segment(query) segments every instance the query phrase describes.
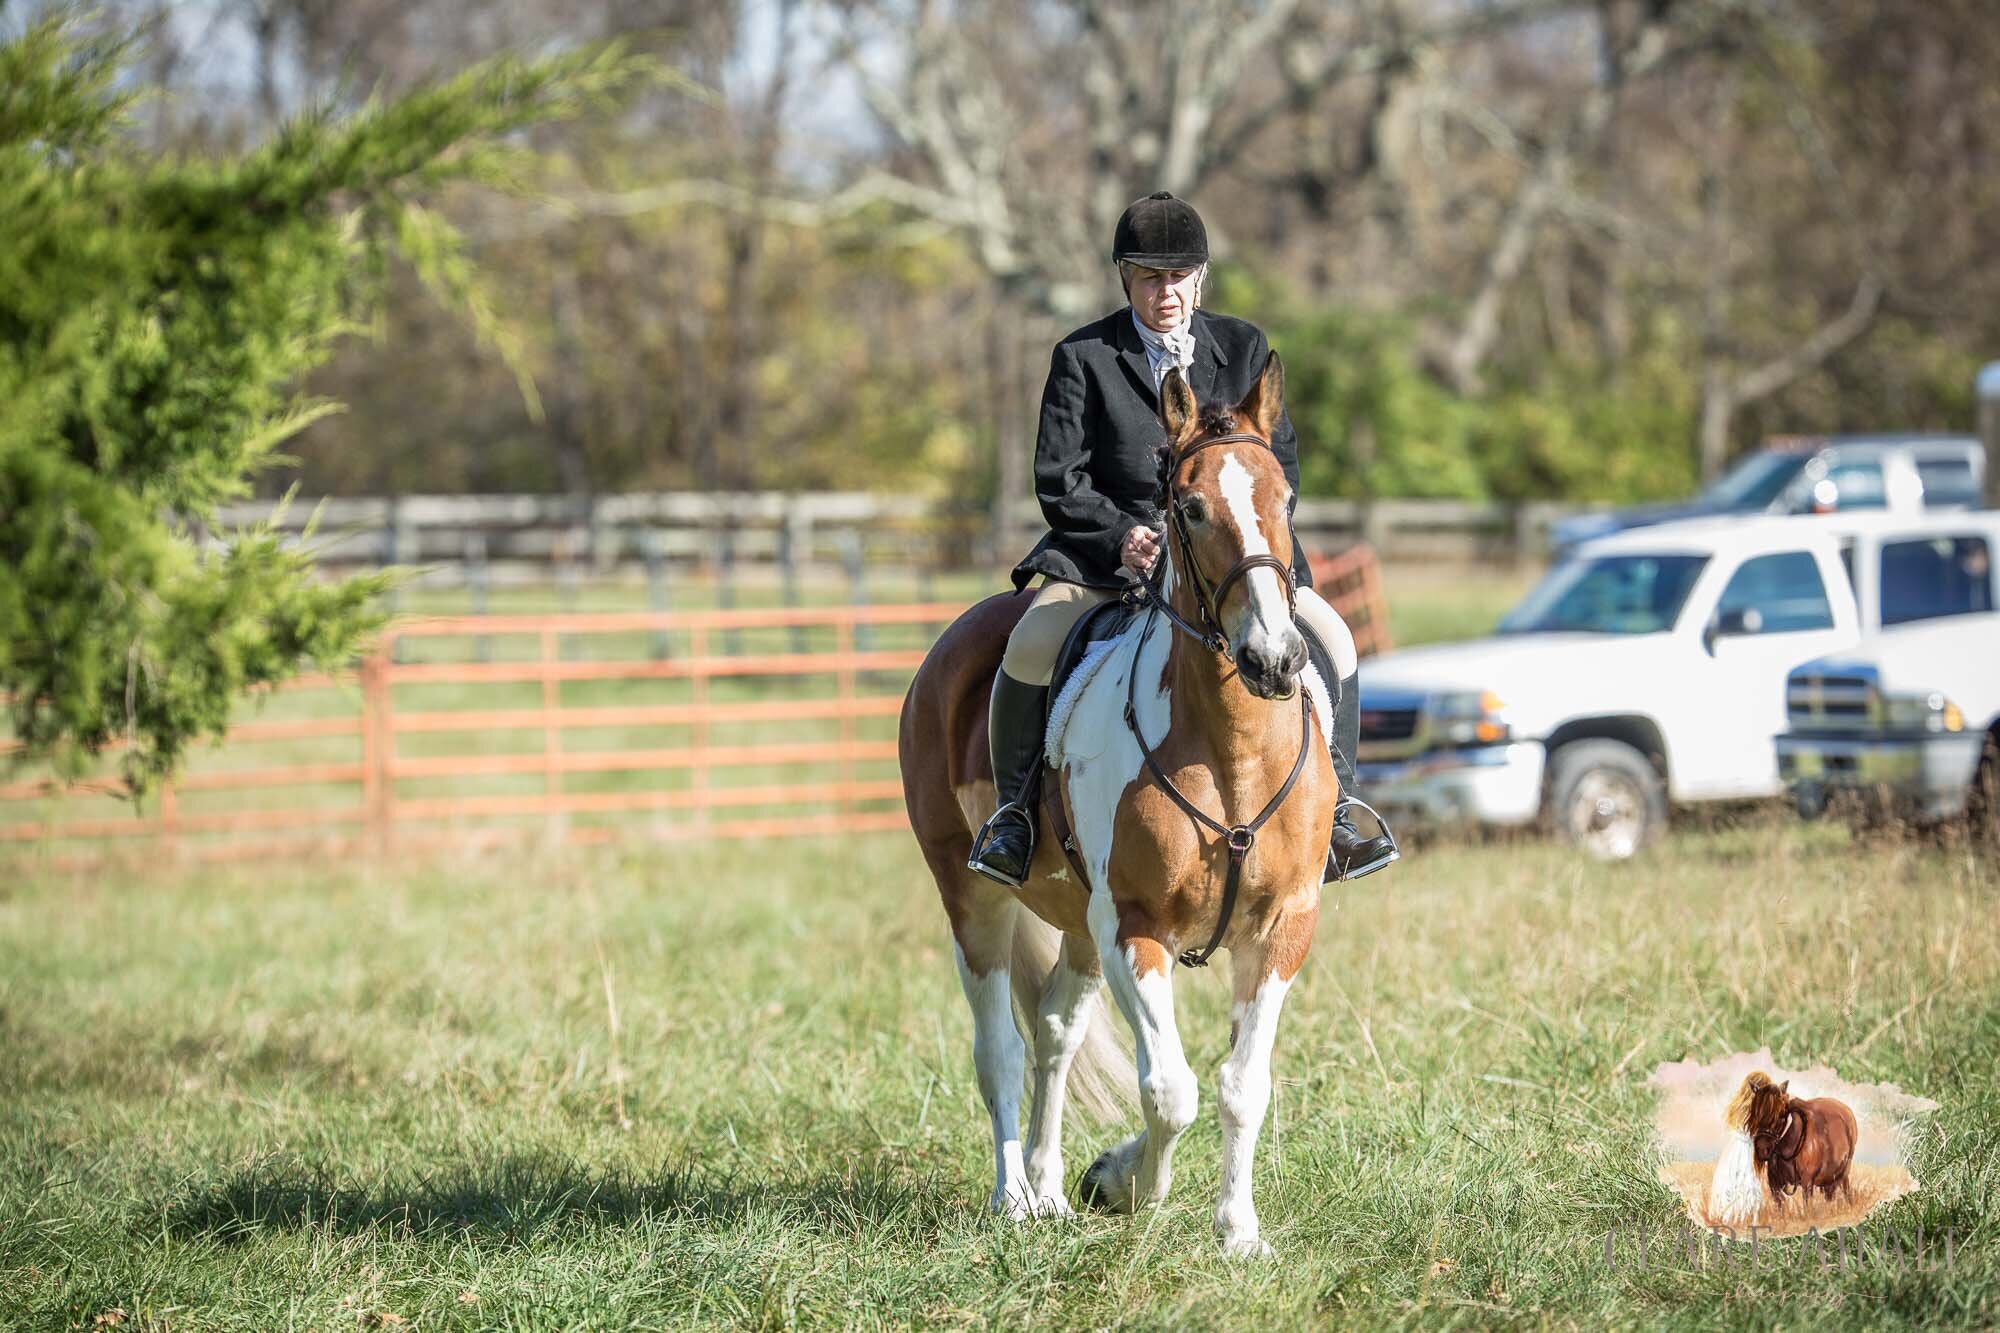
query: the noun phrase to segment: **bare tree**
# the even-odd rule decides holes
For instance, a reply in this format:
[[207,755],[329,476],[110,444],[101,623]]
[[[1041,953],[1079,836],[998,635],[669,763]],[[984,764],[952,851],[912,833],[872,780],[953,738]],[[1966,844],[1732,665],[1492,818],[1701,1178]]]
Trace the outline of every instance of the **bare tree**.
[[1534,155],[1494,237],[1475,290],[1453,334],[1435,358],[1439,375],[1461,394],[1475,394],[1482,388],[1482,370],[1499,336],[1502,303],[1529,263],[1540,229],[1572,188],[1576,163],[1601,147],[1628,88],[1704,44],[1703,33],[1674,35],[1673,21],[1690,7],[1675,0],[1649,0],[1629,22],[1623,22],[1616,0],[1599,0],[1595,7],[1602,72],[1594,84],[1565,115],[1542,149]]
[[[972,14],[935,0],[897,6],[872,0],[843,3],[845,43],[877,114],[905,151],[891,167],[905,184],[901,201],[964,233],[987,270],[1052,317],[1073,318],[1087,311],[1111,289],[1102,243],[1128,199],[1153,188],[1185,194],[1220,184],[1261,134],[1317,115],[1351,78],[1367,75],[1372,119],[1354,131],[1367,147],[1346,159],[1324,152],[1281,184],[1322,203],[1383,166],[1375,126],[1420,54],[1578,8],[1577,0],[1515,0],[1466,10],[1442,5],[1418,19],[1404,0],[1349,6],[1314,0],[1146,4],[1086,0],[987,6]],[[1038,123],[1060,127],[1058,133],[1029,141],[1019,127]]]

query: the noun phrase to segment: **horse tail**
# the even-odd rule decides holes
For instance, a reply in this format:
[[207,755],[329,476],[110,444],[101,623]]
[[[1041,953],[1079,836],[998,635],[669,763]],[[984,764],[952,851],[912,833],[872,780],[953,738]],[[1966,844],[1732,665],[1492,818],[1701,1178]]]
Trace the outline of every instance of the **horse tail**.
[[[1085,1037],[1070,1068],[1066,1084],[1066,1112],[1100,1124],[1124,1123],[1136,1107],[1137,1074],[1133,1059],[1116,1036],[1101,987],[1088,1006]],[[1042,993],[1056,965],[1063,940],[1061,933],[1030,910],[1017,906],[1009,972],[1017,1016],[1032,1055]]]

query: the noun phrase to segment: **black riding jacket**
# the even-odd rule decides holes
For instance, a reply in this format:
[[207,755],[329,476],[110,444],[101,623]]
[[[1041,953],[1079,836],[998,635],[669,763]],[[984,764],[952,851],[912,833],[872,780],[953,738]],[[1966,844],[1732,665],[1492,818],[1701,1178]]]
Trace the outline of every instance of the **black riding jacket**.
[[[1108,590],[1120,588],[1133,578],[1120,564],[1119,549],[1126,532],[1136,524],[1157,528],[1163,519],[1157,504],[1158,451],[1166,440],[1156,384],[1129,306],[1069,334],[1055,348],[1042,400],[1035,461],[1036,494],[1051,529],[1012,573],[1015,588],[1025,587],[1037,574]],[[1263,332],[1246,321],[1198,310],[1194,315],[1196,350],[1189,383],[1199,404],[1241,402],[1264,370],[1269,348]],[[1288,415],[1282,414],[1271,441],[1296,500],[1298,485],[1297,441]],[[1310,573],[1295,541],[1294,566],[1300,586],[1311,586]]]

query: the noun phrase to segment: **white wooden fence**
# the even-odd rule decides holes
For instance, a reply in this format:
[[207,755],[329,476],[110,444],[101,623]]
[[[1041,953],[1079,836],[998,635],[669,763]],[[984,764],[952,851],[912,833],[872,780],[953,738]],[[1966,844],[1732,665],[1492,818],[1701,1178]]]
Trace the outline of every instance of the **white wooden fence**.
[[[1016,559],[1044,529],[1039,511],[1030,500],[1009,507],[1003,531],[996,532],[991,510],[943,503],[919,496],[846,492],[666,493],[602,495],[469,495],[295,499],[275,520],[280,530],[299,534],[316,512],[319,524],[312,543],[322,564],[338,570],[390,564],[426,566],[428,582],[541,582],[563,574],[599,576],[668,566],[847,574],[884,564],[926,570],[988,566]],[[1310,549],[1329,553],[1364,540],[1387,560],[1508,560],[1541,558],[1550,522],[1576,507],[1538,503],[1517,506],[1441,501],[1302,500],[1295,515],[1297,532]],[[274,520],[273,502],[252,501],[225,506],[218,516],[224,531]]]

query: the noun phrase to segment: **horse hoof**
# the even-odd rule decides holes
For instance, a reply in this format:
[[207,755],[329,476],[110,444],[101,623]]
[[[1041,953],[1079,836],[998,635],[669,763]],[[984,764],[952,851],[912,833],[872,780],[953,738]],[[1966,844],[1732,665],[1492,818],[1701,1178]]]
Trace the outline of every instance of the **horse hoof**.
[[1045,1194],[1037,1196],[1033,1204],[1035,1218],[1045,1220],[1061,1220],[1075,1217],[1075,1211],[1067,1200],[1059,1194]]
[[1258,1235],[1252,1234],[1248,1236],[1225,1237],[1222,1242],[1224,1256],[1233,1259],[1253,1260],[1274,1258],[1274,1252],[1271,1246]]
[[1087,1209],[1106,1212],[1130,1212],[1129,1192],[1119,1185],[1113,1160],[1114,1150],[1107,1150],[1095,1159],[1083,1174],[1079,1184],[1079,1195],[1082,1205]]
[[1024,1222],[1033,1219],[1034,1211],[1032,1201],[1025,1196],[1017,1193],[996,1193],[989,1199],[989,1211],[994,1215],[1015,1222]]

